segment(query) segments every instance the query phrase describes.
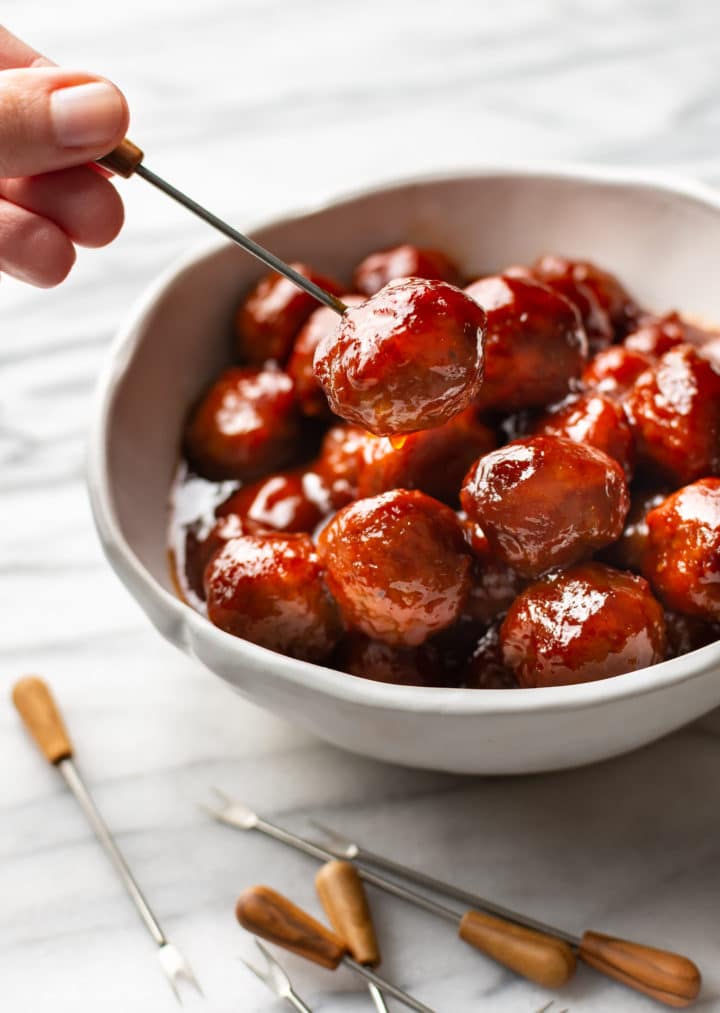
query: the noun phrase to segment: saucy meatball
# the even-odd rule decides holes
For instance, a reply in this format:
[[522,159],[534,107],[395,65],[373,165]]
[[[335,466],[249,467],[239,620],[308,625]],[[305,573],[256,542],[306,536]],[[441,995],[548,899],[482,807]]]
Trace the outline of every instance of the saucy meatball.
[[623,470],[618,463],[596,448],[575,443],[565,438],[541,435],[519,440],[486,455],[470,470],[461,493],[461,503],[469,518],[482,526],[493,552],[522,575],[538,576],[550,568],[569,565],[610,543],[620,535],[629,506],[629,494]]
[[[276,272],[271,272],[260,280],[239,306],[235,320],[239,354],[242,361],[260,365],[269,359],[284,364],[291,351],[293,340],[299,329],[318,305],[317,301],[293,282]],[[291,267],[333,295],[339,296],[343,287],[333,279],[320,274],[303,263],[293,262]]]
[[320,522],[332,509],[329,493],[320,476],[316,472],[298,469],[293,471],[273,474],[264,479],[244,486],[233,494],[217,508],[216,513],[219,517],[234,515],[241,518],[247,532],[273,530],[278,531],[312,533]]
[[336,333],[321,339],[315,352],[314,369],[334,413],[379,435],[409,432],[439,426],[464,409],[478,392],[482,381],[485,316],[481,308],[461,291],[445,283],[414,278],[392,282],[365,303],[347,310]]
[[479,421],[475,409],[467,409],[443,426],[406,435],[400,444],[386,437],[368,437],[363,449],[358,486],[358,497],[369,497],[395,488],[418,489],[452,506],[457,505],[461,483],[469,467],[477,458],[495,447],[496,443],[493,431]]
[[452,260],[439,250],[418,247],[411,244],[404,244],[387,250],[371,253],[357,267],[354,274],[354,284],[357,291],[372,296],[392,280],[411,277],[441,280],[454,285],[461,285],[461,276],[458,268]]
[[674,347],[683,343],[695,343],[693,339],[697,333],[697,329],[683,321],[675,311],[660,317],[651,316],[641,319],[638,327],[625,338],[624,345],[628,349],[639,352],[655,360]]
[[[640,316],[638,306],[617,278],[588,261],[577,261],[554,255],[548,255],[539,259],[533,266],[533,272],[547,284],[551,283],[557,287],[574,302],[579,298],[590,295],[597,306],[606,314],[619,337],[624,336]],[[570,296],[575,292],[579,294]]]
[[485,310],[487,317],[484,378],[478,401],[481,408],[508,411],[529,407],[544,406],[563,397],[581,373],[587,357],[587,340],[578,312],[570,302],[546,286],[527,279],[503,276],[490,276],[472,283],[465,291]]
[[[322,418],[331,417],[331,413],[326,397],[313,371],[313,361],[316,348],[321,339],[336,334],[341,319],[336,312],[325,305],[315,309],[297,334],[287,366],[287,371],[295,385],[296,398],[303,413],[308,416]],[[365,301],[365,297],[354,294],[345,294],[341,298],[345,306],[356,306]]]
[[319,661],[328,655],[341,635],[342,629],[337,609],[324,583],[322,570],[312,542],[306,534],[244,535],[228,541],[211,559],[204,574],[208,616],[214,624],[227,632],[288,656],[311,661]]
[[437,651],[427,644],[416,647],[399,647],[368,638],[363,633],[351,632],[341,639],[332,661],[344,672],[378,682],[410,686],[441,686],[445,684],[442,661]]
[[292,457],[299,432],[299,423],[292,382],[286,373],[275,369],[229,368],[215,381],[192,413],[185,434],[185,450],[192,467],[202,476],[212,479],[233,479],[250,480],[284,464]]
[[204,574],[207,564],[216,551],[231,539],[247,534],[248,530],[239,516],[229,514],[216,522],[204,537],[199,533],[197,524],[192,526],[186,532],[184,551],[184,573],[187,586],[201,601],[205,601]]
[[705,478],[685,487],[672,494],[647,515],[648,539],[642,567],[643,573],[667,607],[678,612],[702,617],[709,620],[720,621],[720,478]]
[[531,276],[545,284],[569,300],[578,309],[588,340],[590,352],[594,353],[611,344],[614,338],[614,328],[606,299],[601,303],[594,288],[582,278],[588,272],[583,270],[584,265],[553,255],[547,255],[538,259],[532,268]]
[[690,483],[697,478],[720,474],[720,373],[690,345],[680,345],[664,354],[655,365],[640,376],[625,397],[624,404],[634,435],[639,461],[649,472],[656,472],[677,485]]
[[359,500],[343,508],[323,529],[318,539],[318,551],[327,571],[327,582],[337,601],[347,624],[371,637],[396,646],[415,646],[449,625],[458,617],[468,593],[471,562],[456,515],[448,507],[418,491],[396,490],[369,499]]
[[583,372],[581,378],[583,385],[592,388],[608,396],[620,397],[631,388],[639,376],[652,366],[653,362],[651,357],[643,353],[621,346],[612,346],[595,355]]
[[339,509],[358,497],[358,484],[364,449],[368,441],[374,439],[365,430],[349,425],[337,425],[328,430],[323,441],[319,456],[314,464],[314,469],[320,476],[329,493],[331,503],[334,509]]
[[596,562],[575,565],[566,571],[549,575],[526,588],[512,605],[502,625],[500,634],[504,661],[514,673],[520,685],[526,687],[570,685],[614,676],[649,666],[664,660],[666,648],[663,610],[644,578],[616,570]]
[[634,443],[632,433],[622,408],[617,402],[597,391],[583,394],[572,395],[558,405],[552,407],[533,427],[532,433],[559,436],[600,449],[618,462],[623,468],[627,476],[631,476],[634,460]]

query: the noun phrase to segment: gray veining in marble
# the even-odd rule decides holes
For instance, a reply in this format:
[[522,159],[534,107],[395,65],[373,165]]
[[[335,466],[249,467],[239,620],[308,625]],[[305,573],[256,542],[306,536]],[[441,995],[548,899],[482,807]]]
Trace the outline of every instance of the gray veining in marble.
[[[23,672],[41,672],[51,681],[66,710],[86,777],[160,918],[192,962],[208,998],[187,1008],[263,1013],[280,1008],[235,958],[252,948],[231,915],[236,894],[251,882],[268,881],[317,913],[310,862],[256,836],[240,836],[210,822],[196,806],[215,782],[301,831],[313,815],[357,834],[372,845],[576,932],[590,926],[689,952],[706,973],[701,1011],[720,1010],[718,899],[720,895],[720,718],[717,713],[655,746],[594,768],[539,778],[471,779],[412,772],[345,755],[232,697],[220,683],[160,640],[107,568],[94,535],[83,484],[83,456],[93,383],[112,332],[149,280],[207,233],[202,225],[137,180],[120,184],[127,201],[127,229],[108,250],[83,252],[68,284],[44,293],[1,280],[0,370],[0,1007],[10,1013],[121,1013],[177,1009],[136,916],[56,773],[30,747],[7,698],[12,681]],[[162,0],[116,4],[5,0],[4,23],[60,62],[104,72],[125,87],[133,112],[132,136],[148,150],[147,164],[243,225],[383,178],[476,164],[566,159],[648,166],[720,182],[720,6],[710,0],[584,0],[447,0],[363,0]],[[443,1013],[531,1013],[549,998],[539,989],[515,979],[453,939],[450,928],[383,896],[372,896],[389,974]],[[320,1013],[358,1013],[371,1007],[345,971],[332,976],[283,957],[299,990]],[[655,1005],[582,968],[564,996],[574,1013],[649,1012]]]

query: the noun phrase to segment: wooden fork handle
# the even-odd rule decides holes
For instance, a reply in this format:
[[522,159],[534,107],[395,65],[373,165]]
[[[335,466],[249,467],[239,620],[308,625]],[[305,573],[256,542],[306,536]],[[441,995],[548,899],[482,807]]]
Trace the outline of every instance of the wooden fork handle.
[[588,930],[583,935],[578,953],[582,960],[597,970],[669,1006],[680,1008],[690,1005],[698,996],[701,984],[701,975],[696,965],[689,959],[679,954],[642,945]]
[[347,953],[347,947],[335,934],[279,893],[265,886],[255,886],[244,891],[236,903],[236,916],[241,925],[248,931],[315,963],[332,970],[336,968]]
[[131,177],[144,157],[144,152],[126,137],[118,146],[105,156],[97,160],[98,164],[116,174],[126,178]]
[[316,875],[315,884],[318,895],[330,923],[339,937],[344,940],[352,956],[358,963],[374,967],[380,963],[380,952],[362,882],[355,867],[348,861],[333,860],[325,864]]
[[460,938],[516,973],[549,989],[560,987],[568,981],[575,972],[576,962],[574,953],[570,946],[561,940],[487,914],[472,910],[465,913],[460,922],[459,933]]
[[26,727],[49,762],[55,764],[73,755],[73,747],[58,708],[48,686],[42,679],[33,676],[23,678],[15,684],[12,694],[13,703],[20,714]]

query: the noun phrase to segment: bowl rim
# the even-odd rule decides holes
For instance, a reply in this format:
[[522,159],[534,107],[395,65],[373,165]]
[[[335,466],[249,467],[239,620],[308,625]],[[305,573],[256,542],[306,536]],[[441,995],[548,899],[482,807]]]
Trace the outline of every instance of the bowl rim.
[[[110,418],[117,388],[143,339],[141,328],[154,307],[183,273],[192,269],[195,264],[233,245],[229,240],[215,239],[198,243],[168,265],[131,305],[111,344],[98,377],[92,410],[87,458],[87,481],[93,518],[107,558],[133,596],[153,603],[155,611],[171,619],[183,643],[191,649],[194,638],[209,640],[218,653],[236,656],[239,669],[245,660],[281,676],[286,682],[351,703],[386,710],[493,716],[550,711],[571,711],[662,691],[667,687],[694,680],[720,664],[720,641],[651,667],[601,680],[565,686],[528,688],[514,693],[487,689],[402,686],[382,683],[286,656],[224,632],[158,583],[143,564],[122,533],[113,502],[106,452]],[[590,183],[657,189],[675,198],[688,199],[720,212],[720,195],[705,184],[661,172],[566,162],[562,163],[487,164],[376,181],[366,187],[335,193],[322,202],[285,212],[247,227],[249,235],[373,195],[420,185],[498,177]]]

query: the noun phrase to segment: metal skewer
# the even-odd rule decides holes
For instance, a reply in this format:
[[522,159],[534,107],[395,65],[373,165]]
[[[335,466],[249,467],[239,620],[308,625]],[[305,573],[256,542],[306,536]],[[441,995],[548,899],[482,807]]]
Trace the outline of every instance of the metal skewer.
[[[465,941],[498,962],[529,979],[549,988],[556,988],[568,981],[575,969],[575,957],[569,946],[564,942],[475,911],[460,913],[427,897],[420,893],[367,869],[359,868],[358,872],[363,881],[451,923]],[[258,831],[325,863],[336,857],[332,852],[260,817],[245,805],[234,800],[218,789],[213,789],[224,802],[220,807],[202,806],[213,818],[236,829]]]
[[178,983],[184,979],[202,995],[202,991],[187,962],[177,948],[169,942],[95,804],[73,761],[73,748],[58,709],[47,685],[40,678],[30,677],[19,681],[13,689],[13,701],[27,728],[48,761],[58,769],[76,798],[100,842],[114,865],[144,924],[157,945],[159,960],[179,1003],[181,999]]
[[98,160],[98,164],[125,178],[138,175],[213,227],[271,269],[281,274],[322,304],[342,315],[347,308],[341,300],[301,274],[280,258],[224,221],[148,168],[143,164],[144,152],[127,139],[106,156]]
[[243,964],[279,998],[284,1000],[295,1008],[299,1013],[313,1013],[309,1006],[302,1000],[294,990],[288,975],[280,964],[258,938],[254,938],[255,944],[264,958],[265,962],[265,969],[260,969],[244,959],[240,958]]
[[328,848],[336,857],[355,862],[360,866],[371,865],[439,893],[540,932],[547,933],[566,942],[571,946],[579,947],[581,942],[580,937],[469,892],[415,869],[396,862],[361,846],[327,825],[315,820],[310,820],[311,824],[330,838],[334,844]]
[[689,1005],[698,994],[701,982],[700,973],[693,962],[679,954],[608,936],[588,930],[581,937],[497,904],[474,893],[455,886],[369,850],[324,824],[314,820],[310,822],[334,841],[333,853],[339,858],[351,861],[364,871],[368,866],[382,869],[405,880],[428,888],[433,891],[537,931],[549,934],[568,943],[582,960],[599,971],[666,1004],[677,1007]]

